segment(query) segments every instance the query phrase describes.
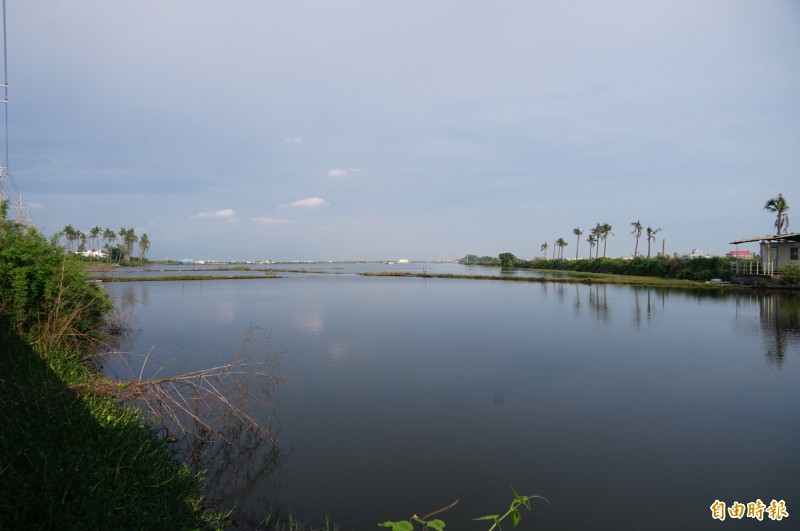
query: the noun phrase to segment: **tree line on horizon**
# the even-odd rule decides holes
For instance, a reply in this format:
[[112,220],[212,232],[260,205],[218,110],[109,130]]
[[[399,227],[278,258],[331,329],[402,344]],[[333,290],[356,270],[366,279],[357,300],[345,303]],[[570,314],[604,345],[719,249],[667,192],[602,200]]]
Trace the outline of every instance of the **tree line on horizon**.
[[[601,241],[603,244],[603,257],[606,258],[607,244],[609,236],[614,236],[613,230],[613,226],[608,223],[597,223],[595,227],[591,229],[586,241],[589,245],[589,258],[591,259],[594,251],[594,258],[599,258],[600,246]],[[630,223],[633,227],[632,234],[636,241],[633,257],[639,256],[638,249],[640,239],[644,231],[646,233],[648,245],[647,258],[651,258],[651,243],[655,241],[655,235],[663,229],[657,228],[647,227],[646,232],[639,220],[638,220]],[[563,248],[570,244],[563,238],[558,238],[553,245],[553,259],[563,259]],[[580,241],[580,237],[586,232],[579,227],[575,227],[572,231],[577,238],[575,259],[579,259]],[[547,259],[547,251],[550,246],[549,242],[545,242],[539,247],[543,254],[542,258]]]
[[[116,232],[109,228],[94,227],[87,232],[76,229],[71,225],[67,225],[60,232],[58,238],[65,238],[65,248],[69,253],[73,252],[73,244],[78,243],[76,252],[81,253],[86,251],[87,244],[91,244],[90,250],[97,251],[104,249],[108,260],[132,260],[134,246],[138,243],[139,247],[137,256],[139,263],[143,262],[146,254],[150,247],[150,241],[147,234],[143,233],[141,237],[137,236],[134,229],[122,227]],[[118,236],[121,242],[115,245]],[[102,249],[100,245],[101,239],[103,243]]]
[[[585,240],[589,245],[589,259],[594,251],[594,258],[599,258],[600,242],[603,242],[603,255],[605,259],[608,237],[614,236],[612,224],[604,223],[597,223]],[[764,209],[776,214],[776,220],[774,224],[777,231],[776,235],[779,236],[787,231],[789,224],[789,219],[786,213],[790,207],[780,192],[777,196],[766,201]],[[660,228],[644,227],[639,220],[629,222],[633,229],[630,234],[635,238],[634,258],[639,256],[639,244],[641,236],[645,233],[647,242],[647,258],[651,258],[651,245],[656,239],[656,234],[663,230]],[[564,247],[570,244],[563,238],[559,238],[553,242],[553,259],[563,259]],[[579,258],[581,238],[584,232],[579,226],[571,230],[577,238],[575,260]],[[546,241],[540,247],[543,259],[547,259],[547,251],[551,245]]]

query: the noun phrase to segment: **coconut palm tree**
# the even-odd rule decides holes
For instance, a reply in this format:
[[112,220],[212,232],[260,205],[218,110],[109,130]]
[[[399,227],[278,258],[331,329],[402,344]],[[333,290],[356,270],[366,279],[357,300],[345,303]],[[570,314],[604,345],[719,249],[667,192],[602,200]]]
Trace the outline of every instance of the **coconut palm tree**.
[[655,234],[661,231],[661,228],[655,229],[650,228],[652,227],[647,227],[646,231],[648,244],[648,250],[647,257],[650,258],[651,254],[651,242],[655,241]]
[[634,228],[631,234],[636,238],[636,244],[635,248],[634,257],[638,256],[638,247],[640,236],[642,235],[643,227],[638,219],[637,221],[630,223]]
[[780,192],[777,197],[769,199],[765,204],[764,209],[777,214],[777,217],[775,222],[775,226],[777,230],[777,235],[780,236],[782,230],[788,229],[789,221],[786,211],[789,209],[789,205]]
[[597,240],[593,231],[592,231],[590,235],[588,236],[586,241],[590,244],[590,249],[589,258],[593,257],[592,256],[592,250],[595,246],[597,242]]
[[142,263],[144,256],[149,249],[150,243],[149,239],[146,233],[144,233],[139,240],[139,262]]
[[602,238],[602,225],[598,222],[595,227],[591,229],[591,233],[594,237],[597,245],[597,248],[595,258],[599,258],[599,243]]
[[116,239],[116,233],[112,230],[110,228],[106,228],[103,232],[103,240],[108,253],[107,258],[110,262],[111,255],[112,253],[111,246]]
[[546,257],[547,249],[549,248],[549,244],[546,242],[544,242],[540,247],[540,249],[543,253],[543,258],[546,259]]
[[111,243],[116,239],[116,233],[112,230],[106,227],[102,234],[102,239],[104,243],[104,248],[109,248]]
[[609,235],[613,236],[614,235],[612,231],[613,227],[607,223],[601,224],[601,235],[604,242],[604,259],[606,256],[606,250],[607,242]]
[[138,241],[138,236],[135,235],[135,230],[132,228],[127,229],[122,227],[118,233],[122,239],[125,251],[125,256],[129,261],[131,258],[134,244]]
[[99,226],[94,226],[89,232],[90,237],[93,241],[93,250],[99,250],[99,236],[102,230]]
[[559,249],[559,259],[563,259],[563,248],[568,244],[563,238],[559,238],[555,243],[556,245]]
[[64,227],[62,231],[65,237],[67,244],[67,251],[72,253],[72,243],[78,238],[77,234],[78,232],[71,224]]
[[578,259],[579,245],[580,241],[580,237],[583,233],[584,231],[577,227],[573,229],[573,234],[576,235],[577,239],[576,246],[576,260]]
[[76,235],[79,242],[79,251],[82,252],[86,251],[86,245],[88,238],[86,234],[79,230],[78,230]]

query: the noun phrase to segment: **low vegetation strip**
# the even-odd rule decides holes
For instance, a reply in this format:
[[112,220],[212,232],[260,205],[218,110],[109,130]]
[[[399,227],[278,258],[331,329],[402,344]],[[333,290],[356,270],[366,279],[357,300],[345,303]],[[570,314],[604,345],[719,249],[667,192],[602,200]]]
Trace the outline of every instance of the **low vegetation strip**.
[[639,256],[631,259],[602,257],[570,260],[557,258],[551,259],[540,258],[531,260],[520,259],[508,252],[500,254],[498,258],[468,255],[461,259],[460,263],[471,265],[480,265],[510,267],[523,269],[567,271],[639,276],[668,279],[691,280],[702,282],[717,278],[726,281],[731,279],[731,264],[735,259],[723,257],[701,257],[695,258],[663,257],[649,258]]
[[[604,274],[580,272],[571,272],[561,277],[545,276],[519,276],[440,274],[401,272],[377,272],[373,273],[360,273],[364,276],[416,277],[423,278],[486,280],[537,283],[595,284],[610,284],[661,287],[717,289],[735,287],[730,284],[704,283],[695,281],[624,275]],[[549,273],[551,271],[541,271]]]
[[266,275],[262,276],[252,275],[227,275],[223,276],[209,275],[165,275],[161,276],[137,276],[115,277],[104,277],[96,279],[105,282],[145,282],[149,281],[153,282],[158,281],[195,281],[218,280],[259,280],[279,278],[285,278],[277,275]]

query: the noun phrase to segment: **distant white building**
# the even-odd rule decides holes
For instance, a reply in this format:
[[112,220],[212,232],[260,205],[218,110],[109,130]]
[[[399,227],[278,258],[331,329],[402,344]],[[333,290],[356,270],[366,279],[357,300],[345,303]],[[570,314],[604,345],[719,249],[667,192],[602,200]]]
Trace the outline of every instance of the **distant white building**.
[[689,255],[687,256],[690,258],[700,258],[707,257],[707,255],[700,249],[693,249]]
[[80,255],[87,258],[98,258],[103,259],[107,257],[106,253],[100,250],[89,249],[91,250],[78,251],[74,253]]

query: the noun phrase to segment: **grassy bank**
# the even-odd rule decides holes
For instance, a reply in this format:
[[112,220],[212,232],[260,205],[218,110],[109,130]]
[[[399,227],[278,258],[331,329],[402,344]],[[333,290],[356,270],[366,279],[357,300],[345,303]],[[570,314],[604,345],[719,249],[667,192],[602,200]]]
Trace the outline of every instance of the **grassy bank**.
[[165,281],[196,281],[219,280],[260,280],[278,278],[283,278],[275,274],[259,276],[253,275],[227,275],[223,276],[209,275],[173,275],[151,276],[127,277],[107,277],[101,278],[102,282],[132,282]]
[[[737,286],[729,284],[707,283],[687,280],[669,279],[654,277],[581,272],[570,272],[561,277],[548,276],[544,277],[522,276],[440,274],[399,272],[377,272],[375,273],[360,273],[364,276],[383,276],[455,279],[487,280],[534,283],[598,284],[611,284],[656,287],[664,287],[700,289],[729,289]],[[552,272],[549,270],[542,270],[541,272]]]
[[724,257],[700,257],[696,258],[676,257],[664,257],[648,258],[640,256],[632,259],[602,257],[576,260],[539,258],[531,260],[520,259],[509,253],[503,253],[500,258],[480,257],[469,255],[461,259],[460,264],[498,266],[542,270],[552,270],[636,276],[704,282],[716,278],[726,281],[730,280],[732,259]]
[[202,481],[174,458],[170,449],[135,411],[121,406],[107,397],[93,391],[100,377],[88,366],[83,353],[55,349],[47,357],[37,353],[15,331],[4,317],[0,322],[0,340],[4,348],[0,361],[0,416],[3,420],[0,436],[0,529],[188,529],[214,527],[221,521],[220,516],[206,510],[201,505]]
[[101,287],[88,282],[85,267],[75,256],[67,255],[53,239],[49,241],[36,230],[5,219],[6,203],[0,206],[0,414],[0,529],[191,529],[217,527],[223,523],[223,517],[204,508],[201,503],[202,481],[176,459],[171,449],[136,411],[122,406],[112,398],[114,385],[103,378],[92,366],[88,357],[103,338],[105,319],[112,306]]

